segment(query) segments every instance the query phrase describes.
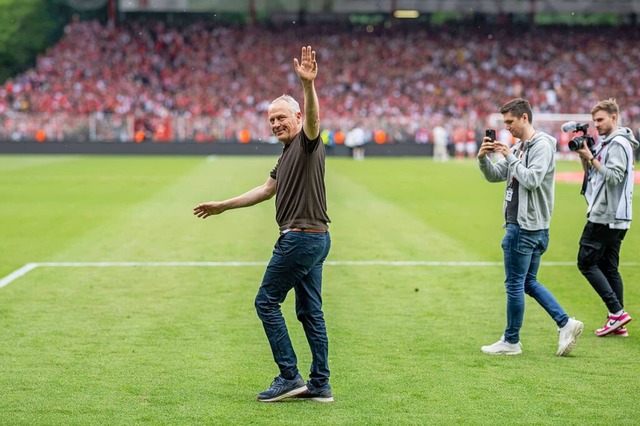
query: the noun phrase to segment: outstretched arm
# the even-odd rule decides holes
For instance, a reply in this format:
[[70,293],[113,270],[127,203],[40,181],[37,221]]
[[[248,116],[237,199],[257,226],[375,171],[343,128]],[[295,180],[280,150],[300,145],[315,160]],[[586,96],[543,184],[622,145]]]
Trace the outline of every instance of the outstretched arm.
[[204,219],[212,215],[217,215],[222,213],[227,210],[251,206],[272,198],[275,194],[276,190],[276,180],[270,177],[264,184],[236,197],[222,201],[212,201],[199,204],[193,208],[193,215]]
[[304,107],[305,115],[303,124],[303,128],[306,136],[311,140],[317,139],[320,131],[319,118],[319,104],[314,84],[318,69],[316,59],[316,52],[311,49],[311,46],[302,47],[301,59],[299,63],[296,57],[294,60],[294,68],[302,84],[304,93]]

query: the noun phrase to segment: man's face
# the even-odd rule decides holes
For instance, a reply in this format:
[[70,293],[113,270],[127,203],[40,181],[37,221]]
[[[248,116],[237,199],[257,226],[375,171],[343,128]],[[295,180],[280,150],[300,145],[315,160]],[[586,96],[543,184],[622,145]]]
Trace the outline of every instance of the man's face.
[[268,117],[272,132],[280,142],[286,143],[290,142],[293,138],[301,129],[301,112],[294,113],[292,110],[290,105],[284,100],[279,100],[272,104],[268,111]]
[[511,112],[506,112],[508,113],[503,114],[503,122],[507,130],[516,138],[521,139],[524,132],[524,126],[526,122],[524,115],[517,117]]
[[604,110],[600,110],[595,112],[592,117],[595,127],[597,131],[600,136],[608,136],[613,131],[615,126],[616,126],[617,116],[616,114],[610,115]]

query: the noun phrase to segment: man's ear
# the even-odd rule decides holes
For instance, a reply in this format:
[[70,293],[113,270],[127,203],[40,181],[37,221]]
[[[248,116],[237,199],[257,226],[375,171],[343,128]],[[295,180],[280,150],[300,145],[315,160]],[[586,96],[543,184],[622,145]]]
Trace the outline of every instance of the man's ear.
[[296,118],[299,123],[301,121],[302,113],[300,112],[296,112]]

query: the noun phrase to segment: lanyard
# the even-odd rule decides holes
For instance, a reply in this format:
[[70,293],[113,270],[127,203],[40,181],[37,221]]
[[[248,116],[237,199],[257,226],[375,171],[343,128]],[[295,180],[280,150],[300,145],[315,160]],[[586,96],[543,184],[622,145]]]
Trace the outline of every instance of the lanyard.
[[[534,133],[530,139],[522,143],[522,149],[518,149],[517,157],[519,161],[526,154],[529,149],[530,142],[534,137],[537,132],[534,132]],[[512,187],[515,178],[513,174],[512,174],[509,185],[509,187]],[[527,167],[527,162],[529,161],[525,161],[525,167]],[[527,154],[526,160],[528,160],[528,156]]]

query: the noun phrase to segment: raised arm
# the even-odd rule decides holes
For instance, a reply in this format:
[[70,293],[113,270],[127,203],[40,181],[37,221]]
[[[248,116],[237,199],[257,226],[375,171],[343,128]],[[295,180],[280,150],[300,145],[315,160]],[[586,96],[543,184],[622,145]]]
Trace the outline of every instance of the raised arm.
[[313,140],[317,138],[320,132],[319,115],[319,104],[314,84],[318,69],[316,59],[316,52],[311,49],[311,46],[302,47],[301,58],[300,62],[294,57],[294,69],[302,84],[304,93],[304,107],[305,115],[303,125],[303,129],[308,139]]
[[222,201],[212,201],[199,204],[193,208],[193,214],[203,219],[213,215],[217,215],[222,213],[227,210],[252,206],[269,199],[275,195],[276,189],[276,180],[270,177],[264,184],[236,197]]

